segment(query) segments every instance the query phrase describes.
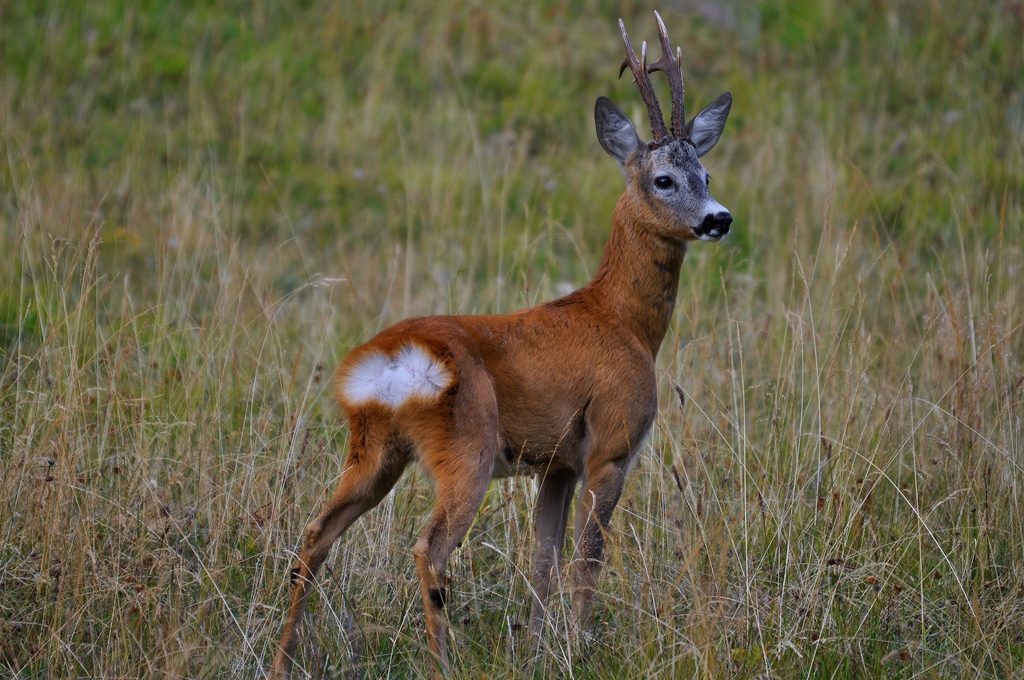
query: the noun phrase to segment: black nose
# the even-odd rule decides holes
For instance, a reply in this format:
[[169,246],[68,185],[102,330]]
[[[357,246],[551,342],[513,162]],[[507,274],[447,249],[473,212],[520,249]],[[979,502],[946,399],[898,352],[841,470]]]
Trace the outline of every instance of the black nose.
[[720,235],[724,235],[728,232],[733,219],[730,213],[726,211],[706,215],[698,232],[704,234],[708,233],[712,231],[717,231]]

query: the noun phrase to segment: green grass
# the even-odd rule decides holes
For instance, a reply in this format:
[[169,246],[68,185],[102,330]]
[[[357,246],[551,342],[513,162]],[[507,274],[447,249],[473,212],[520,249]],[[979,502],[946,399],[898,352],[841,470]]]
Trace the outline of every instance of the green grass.
[[[632,84],[614,79],[621,55],[614,21],[622,13],[635,37],[654,38],[653,7],[602,3],[351,3],[0,3],[0,386],[0,674],[15,677],[260,677],[270,661],[287,597],[287,572],[302,530],[340,473],[347,432],[326,390],[330,372],[347,349],[404,315],[509,311],[583,284],[596,268],[622,178],[593,138],[592,103],[606,93],[644,121]],[[617,512],[590,640],[567,642],[565,597],[558,601],[537,677],[1006,677],[1024,664],[1024,285],[1024,53],[1020,2],[782,2],[666,3],[662,14],[684,51],[690,112],[728,88],[736,103],[722,142],[707,159],[713,192],[736,216],[735,233],[720,245],[695,244],[684,265],[678,309],[659,359],[660,416]],[[430,669],[410,550],[432,500],[429,480],[417,469],[340,541],[313,601],[305,663],[314,678],[356,665],[368,676],[426,676]],[[451,624],[458,677],[525,675],[521,627],[527,619],[532,480],[494,482],[470,536],[452,558]]]

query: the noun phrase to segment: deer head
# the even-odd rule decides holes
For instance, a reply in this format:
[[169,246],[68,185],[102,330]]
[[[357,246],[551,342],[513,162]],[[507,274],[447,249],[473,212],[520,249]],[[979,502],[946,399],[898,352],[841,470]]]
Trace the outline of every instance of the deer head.
[[[728,233],[733,219],[728,209],[713,198],[709,190],[710,176],[699,159],[714,147],[723,131],[732,102],[731,94],[727,92],[719,96],[689,121],[685,123],[684,96],[680,48],[673,50],[664,24],[659,14],[655,11],[662,51],[661,60],[647,64],[647,43],[642,42],[640,58],[636,56],[621,18],[619,24],[626,52],[620,74],[630,68],[649,114],[653,138],[649,143],[642,142],[629,118],[607,97],[599,97],[595,106],[595,120],[598,139],[604,149],[621,164],[627,183],[626,191],[647,208],[636,217],[642,225],[669,239],[681,241],[698,240],[717,241]],[[672,94],[672,130],[668,132],[649,74],[659,70],[666,74]]]

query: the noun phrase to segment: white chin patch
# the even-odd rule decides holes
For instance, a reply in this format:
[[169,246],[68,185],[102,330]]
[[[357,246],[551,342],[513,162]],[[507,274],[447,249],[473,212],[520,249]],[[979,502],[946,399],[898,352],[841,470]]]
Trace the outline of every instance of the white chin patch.
[[395,356],[389,356],[380,352],[368,353],[347,369],[339,378],[339,389],[345,401],[354,406],[377,403],[392,407],[398,407],[412,397],[434,398],[452,383],[452,376],[447,367],[425,349],[415,344],[403,346]]
[[714,242],[721,240],[724,236],[717,229],[713,229],[707,233],[699,236],[699,240],[703,241]]

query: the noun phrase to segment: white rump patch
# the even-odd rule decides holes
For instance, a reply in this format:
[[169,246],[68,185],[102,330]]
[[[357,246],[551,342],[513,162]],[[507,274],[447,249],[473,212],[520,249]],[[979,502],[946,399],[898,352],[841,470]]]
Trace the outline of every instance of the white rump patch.
[[379,352],[369,353],[348,369],[340,382],[340,388],[346,401],[354,406],[374,401],[393,407],[399,406],[412,396],[425,397],[435,397],[451,383],[452,377],[447,368],[423,348],[414,344],[404,346],[394,357]]

